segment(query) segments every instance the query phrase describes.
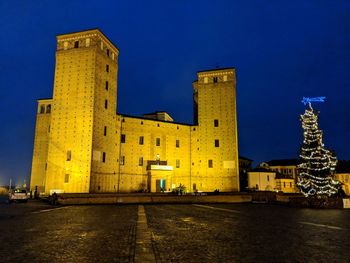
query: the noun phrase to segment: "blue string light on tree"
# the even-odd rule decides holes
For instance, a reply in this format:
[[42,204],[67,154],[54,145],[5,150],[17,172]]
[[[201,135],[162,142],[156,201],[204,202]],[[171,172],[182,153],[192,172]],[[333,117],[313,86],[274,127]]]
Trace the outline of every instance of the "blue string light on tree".
[[314,111],[311,104],[313,102],[324,102],[326,97],[315,97],[313,98],[303,97],[302,103],[309,106],[301,116],[302,127],[304,131],[304,138],[300,153],[300,158],[301,162],[298,166],[299,175],[297,184],[301,191],[306,197],[311,196],[321,197],[326,196],[331,196],[337,194],[340,186],[339,182],[333,179],[337,162],[335,154],[325,148],[323,142],[323,133],[318,126],[318,115]]

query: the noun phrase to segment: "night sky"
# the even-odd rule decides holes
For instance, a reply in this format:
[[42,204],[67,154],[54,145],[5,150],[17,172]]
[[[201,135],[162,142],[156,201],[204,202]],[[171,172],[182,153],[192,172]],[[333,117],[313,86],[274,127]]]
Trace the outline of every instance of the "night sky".
[[10,176],[17,184],[30,177],[37,99],[52,97],[55,59],[56,35],[98,27],[120,50],[119,63],[118,112],[133,115],[139,115],[158,110],[166,110],[177,122],[192,123],[192,83],[196,78],[196,72],[219,67],[235,67],[237,76],[237,101],[239,140],[239,154],[254,160],[254,164],[273,159],[297,158],[302,139],[302,132],[299,117],[306,107],[300,102],[303,96],[326,96],[326,103],[313,104],[315,109],[320,110],[319,123],[324,132],[324,142],[326,147],[335,151],[339,159],[350,159],[350,1],[284,1],[278,0],[262,1],[206,0],[146,1],[107,1],[5,0],[1,0],[0,5],[0,157],[0,184],[8,184]]

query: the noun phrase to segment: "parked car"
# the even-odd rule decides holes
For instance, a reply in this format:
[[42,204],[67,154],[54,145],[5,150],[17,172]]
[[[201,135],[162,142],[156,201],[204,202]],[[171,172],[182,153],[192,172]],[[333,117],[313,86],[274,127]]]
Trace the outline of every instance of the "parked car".
[[9,195],[9,202],[15,202],[13,201],[23,202],[27,202],[29,198],[27,191],[28,190],[22,189],[17,189],[13,190],[10,190]]

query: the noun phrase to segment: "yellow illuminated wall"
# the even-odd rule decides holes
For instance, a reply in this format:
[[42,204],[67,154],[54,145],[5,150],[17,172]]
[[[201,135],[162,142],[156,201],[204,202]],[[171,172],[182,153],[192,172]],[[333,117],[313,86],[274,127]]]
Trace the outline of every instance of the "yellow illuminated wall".
[[38,105],[36,117],[36,123],[34,144],[33,157],[32,162],[32,166],[30,186],[31,190],[35,190],[36,186],[39,192],[44,192],[45,181],[47,166],[47,157],[49,140],[50,124],[51,111],[52,99],[43,99],[38,101]]
[[[34,149],[31,188],[44,181],[46,193],[59,192],[83,193],[88,192],[129,192],[141,190],[159,191],[159,181],[163,180],[164,190],[170,190],[181,184],[186,186],[187,190],[212,191],[216,189],[223,191],[235,191],[239,190],[238,169],[238,155],[236,109],[236,81],[234,69],[223,69],[199,72],[198,79],[194,84],[195,118],[194,125],[184,124],[173,122],[171,117],[159,118],[152,115],[152,119],[116,114],[117,98],[118,50],[98,29],[57,36],[56,66],[53,98],[51,102],[51,113],[44,116],[38,113]],[[39,109],[41,104],[48,101],[39,101]],[[43,132],[49,127],[49,132]]]

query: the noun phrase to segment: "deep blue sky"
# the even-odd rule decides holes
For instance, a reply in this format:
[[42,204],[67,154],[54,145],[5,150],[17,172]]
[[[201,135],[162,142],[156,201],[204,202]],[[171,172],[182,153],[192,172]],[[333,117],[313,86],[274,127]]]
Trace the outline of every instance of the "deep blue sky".
[[314,105],[320,112],[320,126],[324,130],[326,147],[335,150],[339,159],[350,159],[350,1],[284,1],[276,0],[262,1],[230,0],[194,1],[188,0],[164,1],[105,1],[1,0],[0,5],[0,170],[0,184],[8,183],[10,176],[18,182],[30,176],[35,124],[36,99],[52,97],[55,59],[55,35],[98,27],[120,48],[119,65],[118,112],[135,115],[165,109],[178,122],[192,123],[192,81],[196,79],[196,71],[219,67],[236,67],[239,140],[239,151],[241,155],[251,158],[257,163],[273,159],[297,157],[302,138],[299,116],[305,109],[300,102],[303,96],[327,96],[326,103]]

